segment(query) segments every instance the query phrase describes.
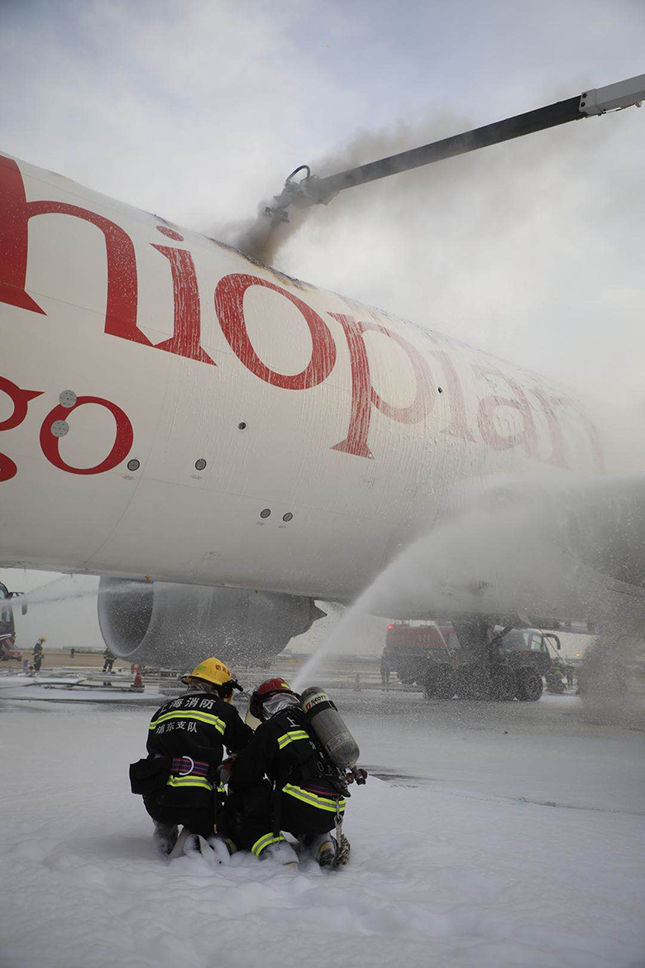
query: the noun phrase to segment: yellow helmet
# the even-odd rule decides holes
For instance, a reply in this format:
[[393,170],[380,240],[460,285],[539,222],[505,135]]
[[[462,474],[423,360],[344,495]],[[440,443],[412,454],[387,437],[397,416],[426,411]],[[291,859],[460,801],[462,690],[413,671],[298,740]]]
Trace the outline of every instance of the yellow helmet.
[[233,681],[233,677],[229,669],[221,660],[216,657],[209,657],[198,664],[192,672],[181,677],[182,682],[188,684],[191,679],[199,679],[207,681],[217,685],[221,685]]

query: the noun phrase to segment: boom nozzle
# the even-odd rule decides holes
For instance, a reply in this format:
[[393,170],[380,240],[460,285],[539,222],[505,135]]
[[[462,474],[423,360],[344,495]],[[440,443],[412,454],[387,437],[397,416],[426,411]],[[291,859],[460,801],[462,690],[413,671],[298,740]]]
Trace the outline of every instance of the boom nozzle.
[[582,114],[587,116],[603,114],[624,109],[631,106],[641,107],[641,103],[645,98],[645,74],[597,89],[593,89],[581,95],[579,109]]
[[[274,196],[275,205],[265,207],[264,214],[278,222],[289,222],[288,210],[291,206],[306,207],[316,204],[327,204],[338,192],[324,188],[327,179],[322,179],[312,174],[309,165],[303,164],[290,173],[285,181],[283,190],[280,195]],[[303,170],[307,173],[297,182],[294,177]]]
[[[291,206],[304,207],[316,204],[326,204],[345,189],[409,170],[551,127],[594,115],[600,115],[640,104],[645,98],[645,74],[600,88],[588,90],[580,95],[510,118],[329,176],[320,178],[312,175],[309,165],[301,165],[288,176],[281,194],[275,197],[275,205],[265,207],[265,214],[277,222],[289,221],[288,211]],[[294,177],[301,171],[307,172],[299,182]]]

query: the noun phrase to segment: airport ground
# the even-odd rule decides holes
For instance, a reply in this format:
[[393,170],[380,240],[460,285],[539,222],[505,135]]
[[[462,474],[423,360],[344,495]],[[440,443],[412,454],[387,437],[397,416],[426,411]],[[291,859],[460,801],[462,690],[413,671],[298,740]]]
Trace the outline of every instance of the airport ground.
[[[49,650],[45,648],[42,669],[52,671],[64,668],[96,670],[101,669],[104,663],[104,655],[102,651],[77,649],[63,650]],[[334,656],[331,661],[335,666],[344,667],[348,665],[356,665],[359,671],[364,670],[376,671],[379,666],[378,655],[370,656]],[[310,656],[305,654],[293,653],[288,651],[277,657],[271,668],[284,667],[299,668]],[[0,661],[0,671],[22,671],[23,660],[12,659]],[[115,671],[125,673],[131,671],[132,665],[130,661],[116,658],[113,667]],[[32,661],[31,650],[23,651],[21,655],[31,663]],[[244,665],[235,668],[245,669]]]
[[[85,664],[70,668],[63,653],[60,666],[45,666],[38,685],[13,668],[0,677],[0,769],[7,780],[1,793],[0,856],[5,889],[3,911],[4,968],[111,968],[115,964],[200,968],[217,963],[240,968],[270,949],[269,965],[322,967],[335,959],[354,968],[401,963],[409,968],[433,964],[448,968],[631,968],[643,965],[645,884],[642,847],[645,837],[643,759],[645,736],[643,721],[620,724],[600,718],[575,695],[544,695],[538,703],[427,702],[420,691],[401,687],[382,688],[376,663],[356,659],[315,673],[331,693],[361,748],[360,763],[371,773],[366,786],[352,790],[345,826],[352,843],[351,865],[334,876],[310,867],[288,873],[237,854],[230,868],[214,871],[185,856],[167,865],[154,854],[149,817],[128,789],[127,766],[144,752],[148,722],[160,688],[174,688],[173,679],[150,676],[141,695],[114,690],[108,702],[88,702],[87,698],[111,693],[102,683],[102,655],[83,656]],[[59,678],[93,679],[96,688],[69,691],[40,684]],[[111,678],[126,688],[132,677],[128,666]],[[267,670],[239,671],[245,686]]]

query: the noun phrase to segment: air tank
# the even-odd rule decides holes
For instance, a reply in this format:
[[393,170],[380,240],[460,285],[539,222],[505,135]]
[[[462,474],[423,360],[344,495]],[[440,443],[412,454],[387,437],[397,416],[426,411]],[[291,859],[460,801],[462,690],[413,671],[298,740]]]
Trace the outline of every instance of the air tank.
[[301,695],[301,705],[309,724],[333,763],[343,770],[354,767],[360,754],[359,746],[345,724],[336,707],[325,691],[318,687],[312,686],[304,690]]

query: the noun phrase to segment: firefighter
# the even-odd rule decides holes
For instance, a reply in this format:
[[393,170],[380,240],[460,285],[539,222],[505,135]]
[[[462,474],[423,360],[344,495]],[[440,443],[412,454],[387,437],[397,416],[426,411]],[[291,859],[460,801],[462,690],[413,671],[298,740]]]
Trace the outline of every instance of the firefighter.
[[45,637],[40,637],[35,644],[32,650],[34,670],[37,674],[40,670],[44,656],[43,644],[46,640]]
[[249,711],[260,723],[251,742],[232,762],[229,790],[229,808],[233,815],[234,838],[238,846],[261,858],[273,856],[284,864],[297,864],[297,855],[282,833],[286,831],[298,839],[323,868],[337,863],[337,845],[330,832],[345,811],[345,791],[338,782],[337,773],[312,735],[298,696],[284,679],[272,678],[262,683],[252,694]]
[[246,747],[253,734],[232,704],[233,691],[241,687],[225,664],[216,657],[210,657],[199,663],[192,672],[181,679],[188,687],[186,694],[164,704],[155,712],[150,723],[147,744],[148,758],[132,765],[130,771],[133,792],[142,793],[146,809],[155,823],[154,839],[161,853],[170,854],[177,840],[179,824],[190,834],[205,838],[211,846],[216,847],[214,828],[217,822],[217,769],[223,758],[223,747],[234,753]]
[[386,646],[383,650],[380,663],[380,672],[382,685],[389,689],[391,670],[389,654]]

